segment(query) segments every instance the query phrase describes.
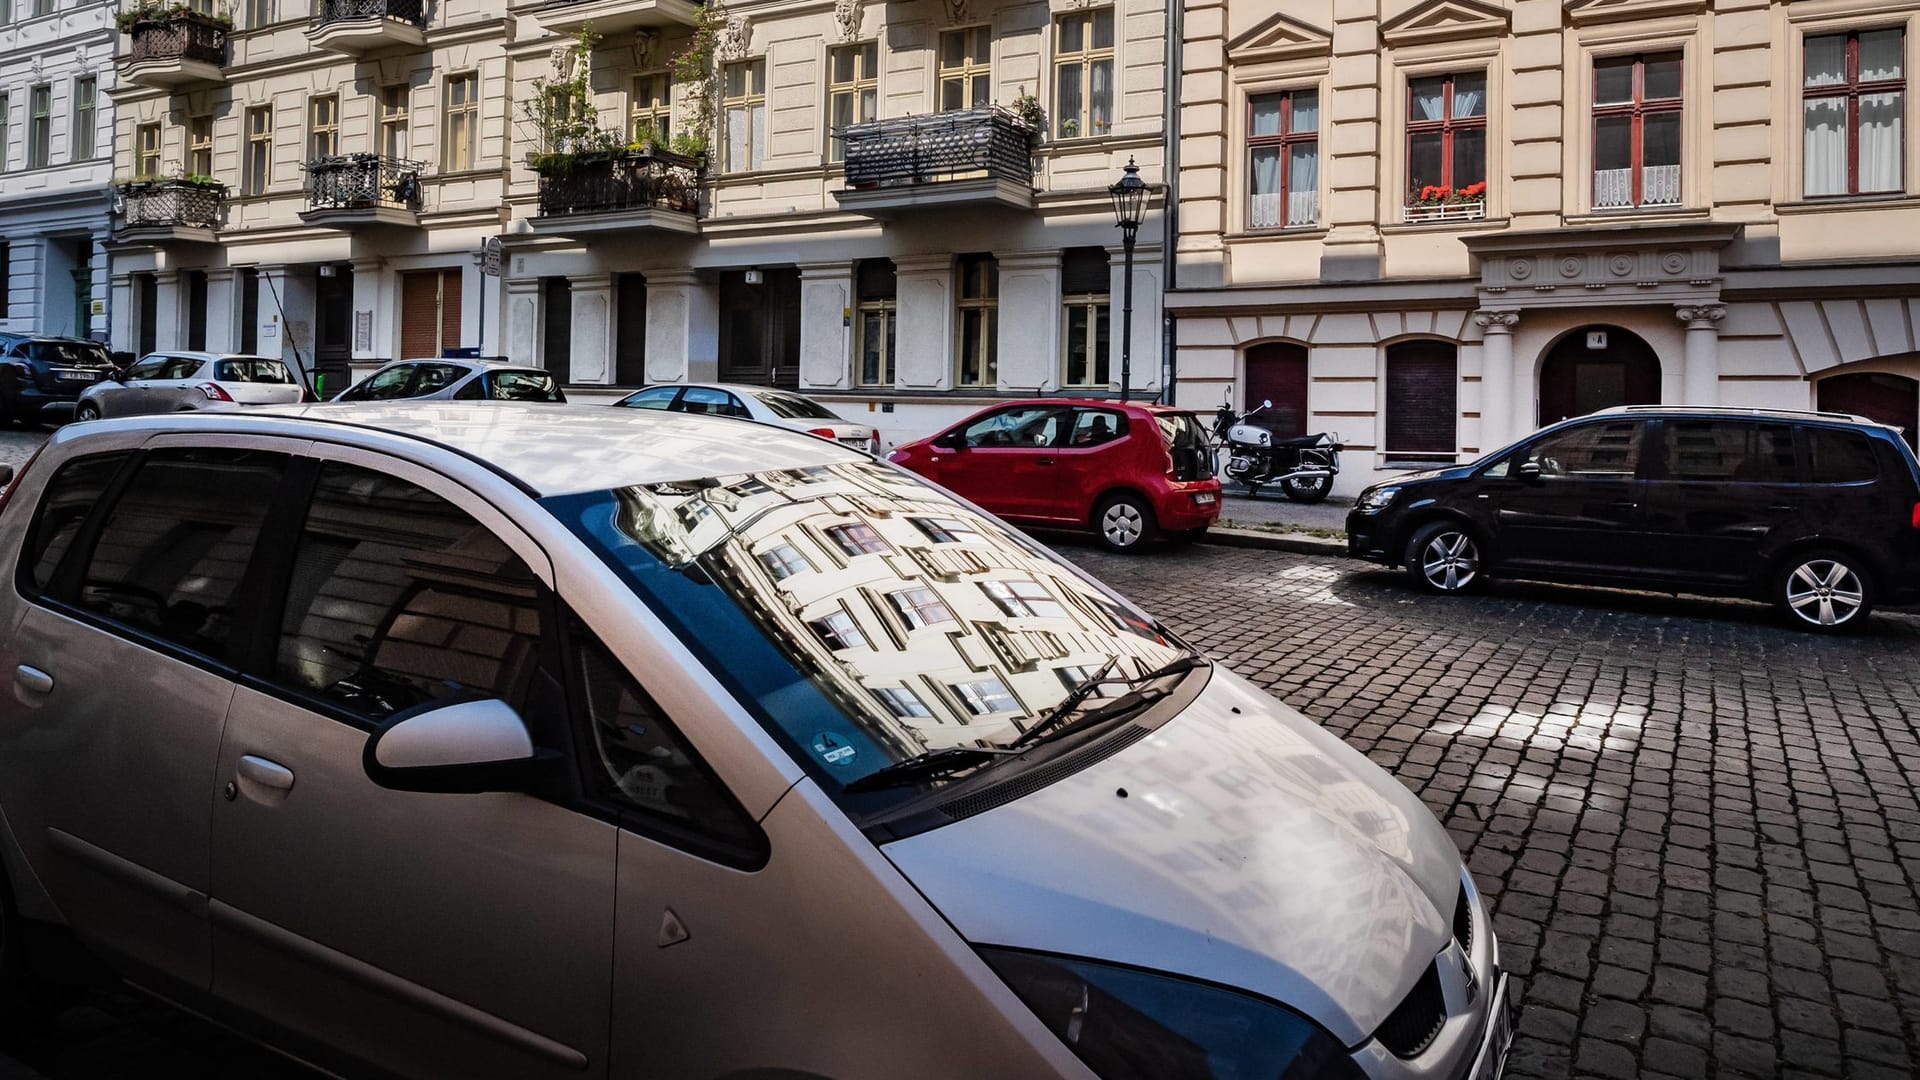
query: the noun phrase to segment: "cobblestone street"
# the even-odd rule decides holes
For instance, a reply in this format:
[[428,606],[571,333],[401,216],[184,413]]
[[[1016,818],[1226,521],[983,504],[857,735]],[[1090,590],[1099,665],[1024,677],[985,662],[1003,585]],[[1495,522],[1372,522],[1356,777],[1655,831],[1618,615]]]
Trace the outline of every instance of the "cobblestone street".
[[1447,824],[1494,904],[1505,965],[1524,980],[1524,1010],[1510,1076],[1747,1076],[1909,1077],[1920,1068],[1920,806],[1913,787],[1920,774],[1920,618],[1882,612],[1865,634],[1827,639],[1785,629],[1760,605],[1505,583],[1478,597],[1434,599],[1415,593],[1401,575],[1340,560],[1201,546],[1183,552],[1129,559],[1071,547],[1067,554],[1247,676],[1318,719],[1410,785]]

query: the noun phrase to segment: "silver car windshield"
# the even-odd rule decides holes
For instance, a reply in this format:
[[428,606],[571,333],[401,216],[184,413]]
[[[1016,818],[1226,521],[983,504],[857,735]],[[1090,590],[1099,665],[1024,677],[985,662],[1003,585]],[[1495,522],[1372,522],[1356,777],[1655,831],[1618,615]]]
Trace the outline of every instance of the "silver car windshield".
[[899,470],[869,461],[551,497],[542,502],[604,560],[829,791],[898,761],[952,746],[1006,746],[1110,660],[1124,678],[1155,670],[1191,651],[1152,619],[1113,596],[1027,538]]

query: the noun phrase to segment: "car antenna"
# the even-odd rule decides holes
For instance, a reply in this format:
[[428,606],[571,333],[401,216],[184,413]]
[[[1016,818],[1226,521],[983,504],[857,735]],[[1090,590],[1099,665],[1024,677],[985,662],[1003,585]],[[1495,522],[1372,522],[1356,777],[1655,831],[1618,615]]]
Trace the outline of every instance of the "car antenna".
[[283,339],[288,347],[292,349],[295,362],[294,366],[301,379],[303,388],[318,402],[319,396],[299,349],[291,334],[285,332],[289,326],[285,312],[272,281],[271,271],[262,273],[262,279],[266,282],[278,313],[283,331]]

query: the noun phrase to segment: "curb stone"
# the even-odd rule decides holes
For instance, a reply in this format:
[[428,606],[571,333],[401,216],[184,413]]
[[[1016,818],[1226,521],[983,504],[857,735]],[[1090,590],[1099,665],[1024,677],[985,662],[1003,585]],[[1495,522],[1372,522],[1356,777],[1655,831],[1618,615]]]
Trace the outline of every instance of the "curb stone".
[[1347,549],[1345,542],[1322,538],[1300,533],[1276,533],[1247,529],[1214,527],[1195,542],[1202,544],[1281,551],[1328,557],[1345,557]]

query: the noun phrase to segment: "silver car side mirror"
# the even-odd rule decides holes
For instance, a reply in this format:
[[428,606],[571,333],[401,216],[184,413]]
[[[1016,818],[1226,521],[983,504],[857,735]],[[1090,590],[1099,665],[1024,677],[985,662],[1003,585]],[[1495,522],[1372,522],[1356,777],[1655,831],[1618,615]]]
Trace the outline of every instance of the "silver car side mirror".
[[451,793],[524,790],[539,765],[554,756],[536,750],[524,721],[510,705],[493,697],[432,701],[394,714],[368,738],[363,755],[363,768],[374,783],[393,790]]

